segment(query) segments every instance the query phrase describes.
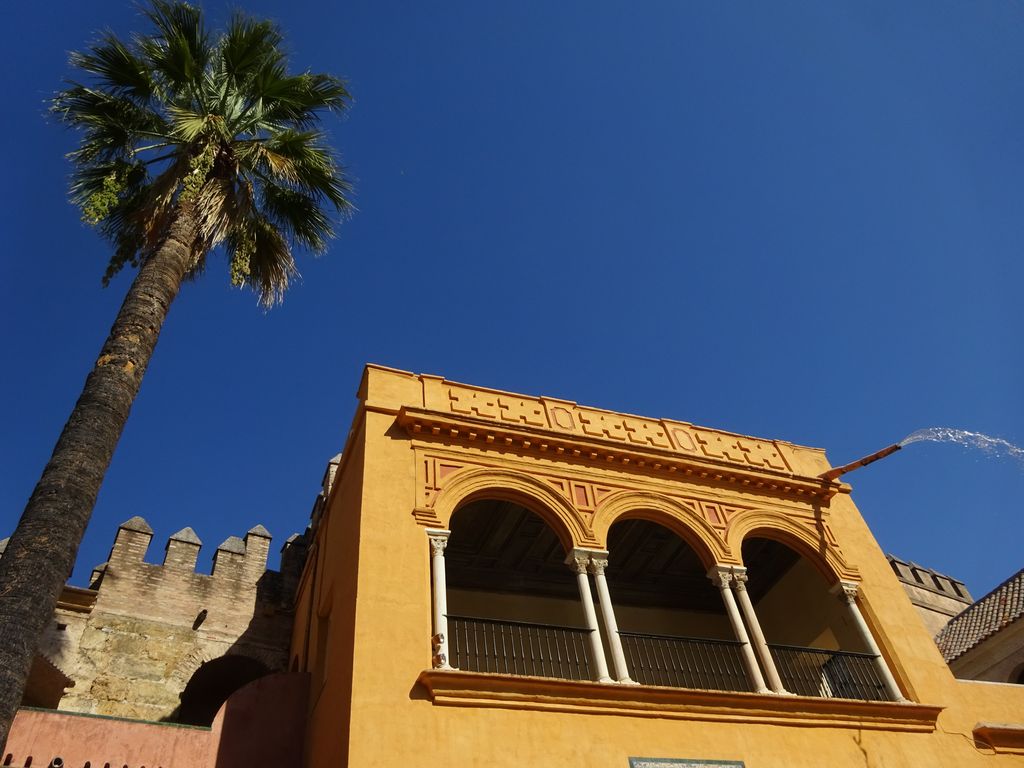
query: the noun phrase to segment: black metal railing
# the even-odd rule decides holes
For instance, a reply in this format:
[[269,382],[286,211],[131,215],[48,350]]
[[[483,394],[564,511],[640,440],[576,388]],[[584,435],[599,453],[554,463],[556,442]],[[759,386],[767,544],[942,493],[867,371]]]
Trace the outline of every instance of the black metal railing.
[[639,684],[708,690],[750,691],[751,687],[744,668],[740,642],[646,634],[619,631],[631,678]]
[[449,638],[449,663],[459,670],[547,677],[575,680],[592,680],[589,640],[590,630],[580,628],[511,621],[504,621],[449,615],[447,619]]
[[875,655],[780,645],[769,645],[785,690],[795,694],[828,698],[858,699],[868,701],[885,701],[890,699],[883,681],[879,675]]

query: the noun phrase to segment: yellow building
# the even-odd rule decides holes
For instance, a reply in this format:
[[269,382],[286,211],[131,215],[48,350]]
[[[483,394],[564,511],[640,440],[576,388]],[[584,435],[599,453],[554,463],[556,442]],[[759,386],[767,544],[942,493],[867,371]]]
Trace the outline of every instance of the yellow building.
[[558,399],[527,397],[369,365],[359,391],[360,403],[342,455],[332,467],[296,599],[291,668],[312,675],[305,761],[308,766],[584,766],[741,765],[749,768],[1024,766],[1024,686],[955,680],[853,502],[848,484],[819,478],[830,466],[822,450],[748,437],[679,422],[614,413]]

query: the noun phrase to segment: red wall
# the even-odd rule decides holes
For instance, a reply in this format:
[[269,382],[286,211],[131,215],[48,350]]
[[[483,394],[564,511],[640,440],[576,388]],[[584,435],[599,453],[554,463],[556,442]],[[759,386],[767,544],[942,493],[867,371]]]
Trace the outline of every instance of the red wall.
[[21,767],[31,757],[33,768],[46,768],[54,757],[61,756],[67,768],[84,768],[86,761],[93,768],[124,768],[250,768],[255,765],[297,766],[301,764],[301,749],[305,718],[308,675],[282,672],[261,678],[236,691],[223,705],[209,729],[84,715],[57,711],[22,709],[16,715],[2,762]]

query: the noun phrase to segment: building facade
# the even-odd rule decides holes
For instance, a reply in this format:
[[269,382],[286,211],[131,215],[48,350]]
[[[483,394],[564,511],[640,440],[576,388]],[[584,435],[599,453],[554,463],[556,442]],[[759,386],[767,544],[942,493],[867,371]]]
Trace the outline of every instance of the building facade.
[[360,388],[360,406],[315,532],[297,599],[292,664],[312,674],[306,755],[309,766],[446,766],[457,760],[483,765],[629,766],[631,760],[731,761],[748,766],[954,766],[1023,764],[1024,688],[955,680],[851,499],[849,485],[819,479],[830,466],[823,451],[701,428],[687,423],[608,412],[559,399],[528,397],[370,366]]
[[[850,498],[850,485],[820,478],[830,466],[822,450],[699,427],[688,423],[611,412],[560,399],[524,396],[368,365],[359,388],[359,405],[342,454],[331,462],[304,541],[309,548],[296,586],[285,673],[259,679],[227,699],[208,731],[205,761],[186,762],[166,750],[144,764],[232,767],[243,763],[214,748],[234,710],[234,737],[259,741],[267,711],[301,725],[303,756],[288,764],[311,766],[585,765],[609,768],[712,765],[750,768],[1024,766],[1024,686],[955,680],[891,566]],[[62,746],[54,735],[29,743],[17,726],[11,741],[48,760]],[[268,686],[270,678],[295,682],[302,695],[291,709]],[[47,716],[31,709],[32,728]]]

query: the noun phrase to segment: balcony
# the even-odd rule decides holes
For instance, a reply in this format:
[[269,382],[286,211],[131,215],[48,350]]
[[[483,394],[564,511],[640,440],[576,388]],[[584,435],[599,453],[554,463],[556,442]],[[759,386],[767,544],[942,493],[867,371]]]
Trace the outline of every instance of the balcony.
[[624,632],[619,633],[632,680],[640,684],[704,690],[733,691],[751,691],[751,686],[744,669],[740,643],[736,641],[704,639]]
[[[587,628],[507,621],[448,615],[450,663],[457,670],[485,673],[576,680],[593,680]],[[632,680],[639,684],[709,691],[751,692],[751,686],[744,668],[740,642],[622,632],[619,633]],[[880,701],[888,701],[883,680],[878,675],[873,655],[789,646],[769,645],[786,691],[804,696]]]
[[862,700],[867,701],[889,701],[885,685],[878,673],[875,657],[869,654],[777,645],[769,645],[770,649],[786,690],[798,695]]
[[449,649],[453,666],[457,669],[478,672],[548,677],[570,680],[589,680],[593,678],[588,639],[589,629],[523,622],[505,621],[448,615],[448,629],[450,634]]
[[[454,514],[450,531],[434,541],[435,626],[443,626],[434,666],[484,675],[583,682],[618,683],[624,686],[742,694],[788,694],[815,699],[889,702],[902,699],[851,596],[830,588],[820,573],[800,554],[772,538],[752,537],[743,543],[744,568],[708,565],[686,533],[643,518],[617,521],[608,534],[608,553],[567,549],[542,517],[506,500],[482,500],[469,503]],[[438,601],[438,583],[445,585]]]

